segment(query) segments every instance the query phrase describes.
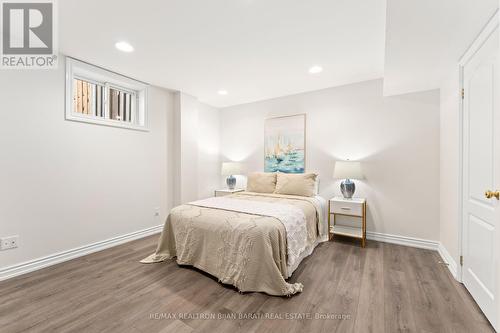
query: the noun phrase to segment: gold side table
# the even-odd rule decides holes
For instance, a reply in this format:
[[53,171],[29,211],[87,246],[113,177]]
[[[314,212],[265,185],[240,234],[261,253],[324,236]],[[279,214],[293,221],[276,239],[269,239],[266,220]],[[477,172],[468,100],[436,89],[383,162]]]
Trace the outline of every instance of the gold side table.
[[[335,197],[329,200],[328,215],[328,219],[329,241],[336,235],[340,235],[360,239],[362,247],[364,248],[366,243],[366,198],[358,198],[346,199],[342,197]],[[362,223],[360,227],[355,227],[340,225],[336,224],[336,215],[360,218]],[[331,216],[333,216],[333,226],[331,223]]]

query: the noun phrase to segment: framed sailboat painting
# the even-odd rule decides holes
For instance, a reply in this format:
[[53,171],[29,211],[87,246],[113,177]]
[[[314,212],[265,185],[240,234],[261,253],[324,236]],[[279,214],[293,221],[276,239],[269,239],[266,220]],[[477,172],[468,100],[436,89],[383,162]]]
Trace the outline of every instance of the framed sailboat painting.
[[305,167],[305,134],[306,114],[297,114],[299,115],[286,116],[271,118],[266,120],[265,127],[265,172],[301,173],[304,173]]

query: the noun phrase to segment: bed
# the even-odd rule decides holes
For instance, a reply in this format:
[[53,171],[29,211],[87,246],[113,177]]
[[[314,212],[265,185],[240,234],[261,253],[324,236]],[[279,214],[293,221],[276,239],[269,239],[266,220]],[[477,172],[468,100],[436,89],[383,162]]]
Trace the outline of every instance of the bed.
[[270,295],[283,295],[290,296],[303,291],[303,286],[300,282],[290,283],[286,281],[297,268],[302,260],[313,252],[314,248],[321,242],[327,240],[326,205],[325,200],[318,196],[303,196],[272,193],[261,193],[246,191],[227,196],[211,198],[196,201],[176,207],[171,211],[165,223],[156,252],[140,262],[147,263],[161,262],[176,257],[178,265],[191,265],[216,277],[220,282],[233,285],[241,292],[264,292]]

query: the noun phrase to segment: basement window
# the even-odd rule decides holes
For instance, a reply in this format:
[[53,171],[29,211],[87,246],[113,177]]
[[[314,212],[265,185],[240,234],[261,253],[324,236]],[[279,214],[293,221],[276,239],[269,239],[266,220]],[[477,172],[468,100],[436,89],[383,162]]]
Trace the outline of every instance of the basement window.
[[143,83],[98,67],[67,57],[66,70],[66,119],[68,120],[147,131],[147,85]]

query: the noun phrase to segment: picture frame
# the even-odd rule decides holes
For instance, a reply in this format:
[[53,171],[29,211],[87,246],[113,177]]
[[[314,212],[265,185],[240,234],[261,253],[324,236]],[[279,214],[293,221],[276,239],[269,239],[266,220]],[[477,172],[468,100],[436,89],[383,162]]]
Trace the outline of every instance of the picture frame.
[[306,162],[306,113],[298,114],[274,117],[266,119],[264,131],[264,172],[270,172],[297,173],[304,173]]

